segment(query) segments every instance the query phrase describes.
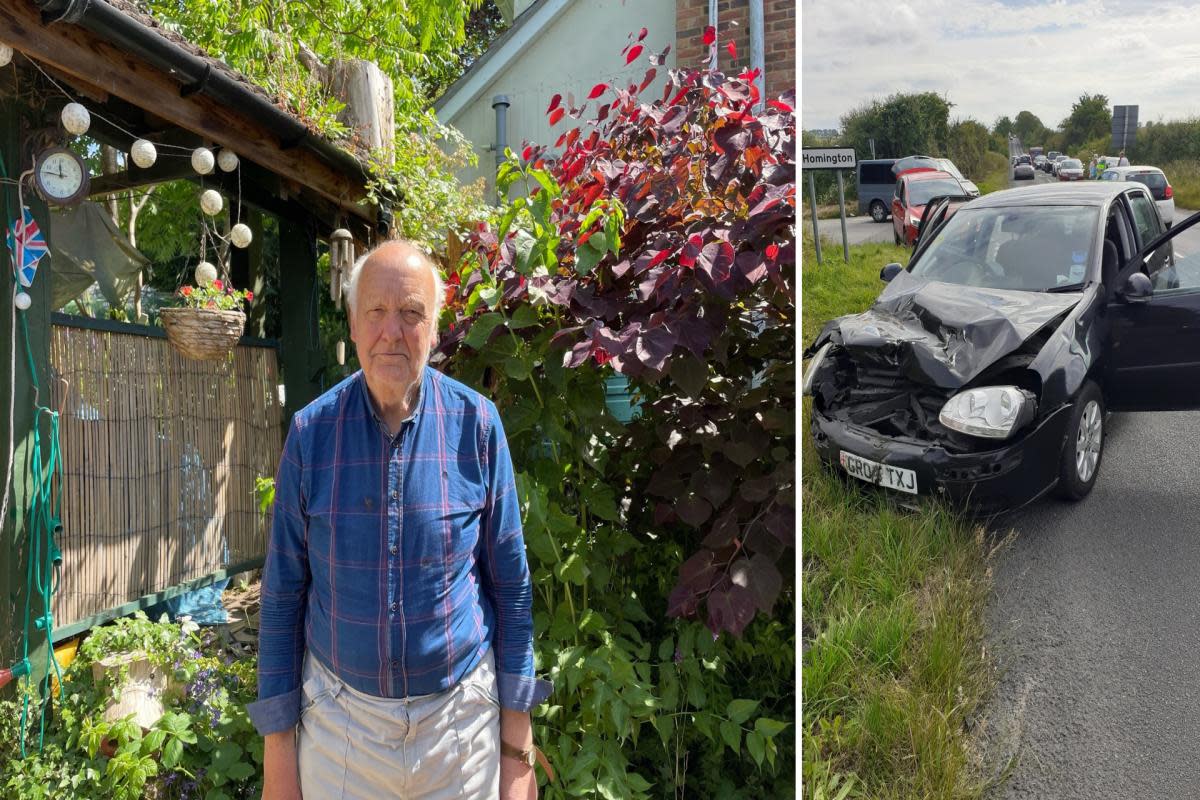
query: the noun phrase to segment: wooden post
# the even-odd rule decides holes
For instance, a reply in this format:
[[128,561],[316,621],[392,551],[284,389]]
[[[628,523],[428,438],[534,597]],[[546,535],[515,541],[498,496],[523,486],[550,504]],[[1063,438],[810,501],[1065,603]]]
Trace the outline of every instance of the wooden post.
[[280,358],[286,392],[283,424],[290,424],[291,415],[318,396],[321,386],[320,371],[325,363],[319,332],[319,293],[323,289],[318,285],[317,268],[317,246],[314,225],[300,224],[287,219],[280,219],[280,276],[279,299],[281,309]]
[[355,60],[333,60],[328,71],[328,87],[345,106],[339,115],[339,121],[348,126],[370,150],[383,152],[385,163],[394,164],[395,121],[394,116],[394,93],[392,80],[373,61]]
[[[0,332],[0,363],[0,459],[0,471],[7,471],[9,402],[13,398],[13,435],[14,451],[8,511],[0,523],[0,615],[0,665],[6,668],[22,657],[21,637],[24,625],[29,551],[26,518],[33,488],[27,466],[40,454],[33,452],[33,426],[38,423],[34,408],[34,390],[20,317],[17,321],[15,337],[10,336],[14,313],[11,263],[4,236],[0,236]],[[50,406],[52,393],[49,365],[50,303],[50,256],[42,259],[32,287],[26,290],[33,302],[24,314],[32,359],[40,389],[38,400],[43,405]],[[20,162],[20,144],[24,137],[20,122],[23,115],[14,100],[0,100],[0,153],[9,177],[14,178],[31,165]],[[41,597],[35,592],[29,602],[30,628],[29,658],[35,680],[45,674],[47,638],[32,622],[45,613]],[[37,195],[27,191],[24,198],[48,243],[53,240],[47,208]],[[8,216],[0,225],[6,230],[20,212],[15,185],[3,184],[0,188],[7,203]],[[43,419],[40,430],[44,447],[48,447],[49,421]],[[11,359],[16,355],[15,381],[10,382]]]

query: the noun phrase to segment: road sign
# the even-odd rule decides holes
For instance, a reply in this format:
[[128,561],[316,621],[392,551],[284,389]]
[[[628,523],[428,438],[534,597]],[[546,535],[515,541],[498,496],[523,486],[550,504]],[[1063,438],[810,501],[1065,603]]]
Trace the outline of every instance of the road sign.
[[1114,151],[1130,148],[1135,144],[1138,119],[1138,105],[1114,105],[1112,121],[1112,142]]
[[856,165],[856,156],[853,148],[802,148],[802,170],[829,169],[854,169]]

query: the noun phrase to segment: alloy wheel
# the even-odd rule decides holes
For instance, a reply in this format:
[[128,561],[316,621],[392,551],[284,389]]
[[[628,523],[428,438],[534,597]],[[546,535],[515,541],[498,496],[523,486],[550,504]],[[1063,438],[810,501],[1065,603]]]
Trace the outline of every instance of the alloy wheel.
[[1077,430],[1076,445],[1076,467],[1079,480],[1084,483],[1089,482],[1095,473],[1099,461],[1103,435],[1103,425],[1099,405],[1095,400],[1091,400],[1086,405]]
[[870,210],[871,216],[874,222],[881,223],[885,220],[887,215],[886,210],[882,204],[877,201],[871,205]]

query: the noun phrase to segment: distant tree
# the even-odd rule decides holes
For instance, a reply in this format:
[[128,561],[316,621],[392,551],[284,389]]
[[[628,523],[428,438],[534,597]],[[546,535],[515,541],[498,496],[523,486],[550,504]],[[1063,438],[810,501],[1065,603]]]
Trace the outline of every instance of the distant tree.
[[843,145],[854,147],[857,153],[871,153],[869,140],[874,138],[876,157],[901,157],[914,154],[939,155],[945,154],[949,132],[948,120],[951,103],[934,91],[916,94],[895,94],[882,101],[876,100],[848,112],[841,119]]
[[1087,141],[1105,136],[1111,132],[1112,117],[1107,96],[1100,94],[1082,94],[1077,102],[1073,104],[1071,114],[1061,122],[1064,149],[1075,148]]
[[994,125],[992,129],[992,133],[1006,138],[1013,133],[1014,127],[1013,121],[1006,115],[1000,117]]
[[1024,147],[1041,145],[1043,140],[1049,135],[1049,131],[1037,116],[1027,110],[1023,110],[1017,116],[1013,128],[1013,132],[1021,141]]
[[958,168],[968,177],[975,178],[982,177],[984,173],[984,157],[989,147],[989,134],[986,127],[974,119],[955,121],[949,128],[948,155]]

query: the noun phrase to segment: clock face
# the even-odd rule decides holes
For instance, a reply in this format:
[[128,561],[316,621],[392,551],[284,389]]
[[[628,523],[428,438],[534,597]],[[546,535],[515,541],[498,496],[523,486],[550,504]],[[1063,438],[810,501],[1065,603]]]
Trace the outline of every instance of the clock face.
[[56,148],[43,154],[38,163],[37,174],[39,187],[48,201],[64,204],[83,198],[87,176],[84,165],[77,155],[64,148]]

